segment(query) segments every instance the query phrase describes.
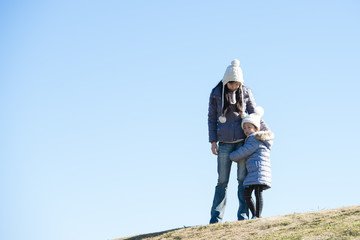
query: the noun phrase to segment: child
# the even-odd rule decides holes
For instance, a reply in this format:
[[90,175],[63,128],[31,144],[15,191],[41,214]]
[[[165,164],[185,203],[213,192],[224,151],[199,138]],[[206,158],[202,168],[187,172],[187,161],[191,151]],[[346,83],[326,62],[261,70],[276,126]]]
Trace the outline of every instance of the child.
[[[261,118],[264,112],[261,107],[256,107],[255,112],[252,114],[246,116],[242,121],[242,127],[247,137],[243,146],[230,153],[230,159],[236,162],[246,158],[246,167],[248,172],[243,184],[245,188],[244,193],[245,200],[254,218],[261,218],[261,214],[263,206],[262,191],[271,188],[271,175],[270,154],[270,150],[273,142],[274,134],[270,131],[259,131]],[[255,189],[256,203],[256,207],[254,206],[254,202],[251,196],[253,191]]]

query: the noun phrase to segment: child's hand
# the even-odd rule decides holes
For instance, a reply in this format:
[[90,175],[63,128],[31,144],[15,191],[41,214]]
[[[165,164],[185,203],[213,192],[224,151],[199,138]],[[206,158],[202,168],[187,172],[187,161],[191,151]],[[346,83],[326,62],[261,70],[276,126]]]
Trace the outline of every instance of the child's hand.
[[[238,163],[244,160],[246,161],[246,159],[234,159],[230,154],[230,160],[234,162]],[[235,152],[235,151],[234,150],[234,152]]]
[[236,150],[232,152],[231,152],[229,156],[230,160],[234,162],[239,162],[243,159],[236,159],[234,158],[234,154],[236,151]]
[[231,161],[236,162],[238,162],[238,160],[234,159],[231,154],[230,152],[230,156],[229,156]]

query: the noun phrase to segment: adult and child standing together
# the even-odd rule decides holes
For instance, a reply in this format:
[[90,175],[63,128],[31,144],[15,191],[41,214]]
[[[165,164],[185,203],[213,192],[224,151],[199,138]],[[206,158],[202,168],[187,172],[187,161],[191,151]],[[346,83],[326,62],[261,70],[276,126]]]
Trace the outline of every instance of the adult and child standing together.
[[[266,124],[261,118],[264,113],[262,107],[257,107],[254,98],[250,89],[243,85],[243,75],[239,61],[235,59],[231,63],[227,68],[223,78],[211,92],[210,96],[208,118],[209,140],[211,144],[211,150],[213,154],[217,155],[217,164],[218,178],[211,210],[211,215],[210,224],[222,221],[226,204],[227,196],[227,190],[230,174],[231,167],[233,161],[237,163],[238,198],[239,202],[239,208],[237,214],[238,220],[242,220],[249,219],[249,208],[252,214],[252,218],[260,218],[263,206],[262,191],[271,187],[271,178],[270,151],[274,136]],[[255,196],[256,202],[255,204],[251,195],[255,189]]]

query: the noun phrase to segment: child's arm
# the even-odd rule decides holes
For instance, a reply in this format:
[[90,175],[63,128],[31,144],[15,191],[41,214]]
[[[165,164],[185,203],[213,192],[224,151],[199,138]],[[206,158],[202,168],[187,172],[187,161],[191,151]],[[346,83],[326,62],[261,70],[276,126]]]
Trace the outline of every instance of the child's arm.
[[259,143],[254,137],[250,137],[245,143],[243,146],[234,151],[230,153],[230,159],[233,161],[238,161],[242,159],[247,158],[256,151],[259,147]]

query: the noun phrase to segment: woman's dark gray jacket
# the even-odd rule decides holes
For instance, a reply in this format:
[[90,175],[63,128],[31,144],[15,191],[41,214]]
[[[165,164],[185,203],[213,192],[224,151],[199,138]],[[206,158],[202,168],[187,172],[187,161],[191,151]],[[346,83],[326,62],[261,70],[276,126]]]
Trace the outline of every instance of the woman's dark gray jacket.
[[[240,139],[245,139],[246,137],[241,127],[242,120],[238,112],[228,111],[225,117],[228,120],[224,123],[220,123],[218,120],[219,116],[221,116],[222,108],[222,84],[218,84],[212,91],[210,95],[208,116],[208,120],[209,142],[232,142],[236,141]],[[246,106],[246,110],[247,114],[253,113],[256,106],[255,100],[250,89],[242,84],[242,88],[244,97],[244,102]],[[267,126],[263,120],[261,120],[261,130],[269,130]]]

